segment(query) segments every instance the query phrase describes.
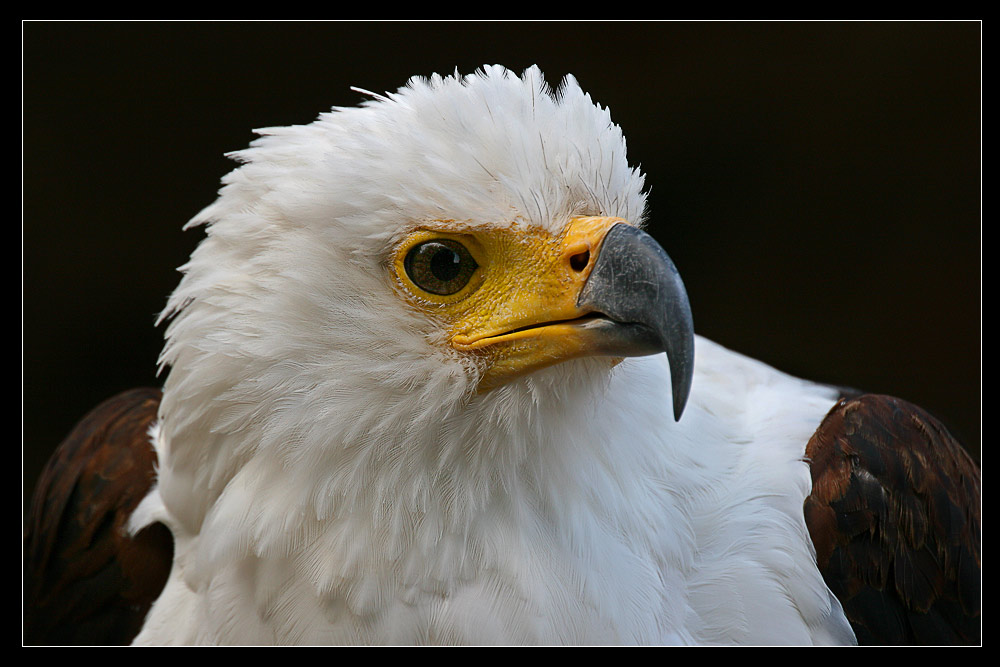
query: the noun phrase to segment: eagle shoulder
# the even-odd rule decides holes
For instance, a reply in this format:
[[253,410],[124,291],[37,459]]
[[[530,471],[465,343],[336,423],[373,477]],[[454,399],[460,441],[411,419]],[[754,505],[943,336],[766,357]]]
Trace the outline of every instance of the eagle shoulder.
[[139,630],[149,608],[166,583],[172,558],[172,536],[163,524],[155,524],[130,537],[126,530],[128,518],[155,482],[156,455],[149,439],[149,428],[155,422],[161,391],[149,388],[127,391],[102,403],[81,420],[54,453],[40,476],[25,523],[24,550],[24,644],[128,644]]
[[814,487],[804,506],[806,520],[816,551],[818,565],[829,588],[839,598],[861,644],[978,644],[981,640],[981,559],[980,472],[978,466],[940,422],[920,408],[896,398],[869,394],[840,400],[827,415],[807,445],[806,453]]

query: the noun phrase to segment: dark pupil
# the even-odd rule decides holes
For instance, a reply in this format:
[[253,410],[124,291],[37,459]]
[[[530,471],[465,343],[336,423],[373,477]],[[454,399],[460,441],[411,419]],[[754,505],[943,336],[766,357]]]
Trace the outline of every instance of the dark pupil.
[[430,260],[430,271],[434,277],[443,282],[447,282],[453,280],[459,273],[461,266],[461,259],[458,254],[449,248],[442,246],[433,251],[433,254]]
[[420,244],[411,249],[405,259],[405,269],[407,274],[416,285],[422,289],[435,294],[448,295],[456,293],[466,285],[479,266],[465,247],[459,242],[448,239],[441,239]]

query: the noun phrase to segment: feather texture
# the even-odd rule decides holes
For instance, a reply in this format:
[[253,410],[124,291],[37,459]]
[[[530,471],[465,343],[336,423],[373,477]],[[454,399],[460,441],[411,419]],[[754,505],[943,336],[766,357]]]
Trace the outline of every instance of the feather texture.
[[[225,178],[218,199],[188,223],[207,229],[161,319],[169,322],[161,364],[169,370],[151,437],[159,467],[156,482],[131,516],[132,536],[155,524],[167,525],[174,539],[170,576],[136,640],[139,644],[844,644],[856,641],[846,616],[820,573],[803,510],[812,482],[804,447],[839,396],[835,389],[801,381],[698,337],[692,391],[682,421],[674,422],[668,362],[663,354],[615,362],[601,357],[568,360],[486,392],[476,391],[486,362],[446,345],[441,320],[432,310],[410,308],[388,268],[395,249],[410,232],[428,225],[457,230],[503,229],[515,245],[527,229],[559,234],[574,215],[621,217],[640,225],[646,209],[643,174],[629,166],[622,132],[571,77],[553,92],[535,67],[518,77],[497,66],[470,75],[419,79],[352,109],[335,109],[306,126],[264,129],[251,147],[232,156],[242,164]],[[907,572],[927,573],[916,561]]]

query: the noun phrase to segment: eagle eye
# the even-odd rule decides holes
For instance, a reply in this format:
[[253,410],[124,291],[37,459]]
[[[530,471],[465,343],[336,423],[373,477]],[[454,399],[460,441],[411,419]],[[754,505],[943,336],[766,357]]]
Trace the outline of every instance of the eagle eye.
[[404,261],[404,268],[408,277],[418,287],[430,293],[440,295],[452,295],[467,285],[478,265],[467,249],[459,242],[449,239],[435,239],[418,244],[409,250]]

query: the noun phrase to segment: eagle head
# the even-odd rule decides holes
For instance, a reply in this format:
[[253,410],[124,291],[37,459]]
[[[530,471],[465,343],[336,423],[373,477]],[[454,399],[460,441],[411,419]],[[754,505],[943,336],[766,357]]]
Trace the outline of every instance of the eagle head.
[[198,468],[214,471],[210,485],[219,488],[253,451],[275,449],[286,460],[348,442],[384,440],[387,449],[402,438],[452,428],[455,413],[489,415],[474,428],[481,431],[529,410],[534,402],[601,382],[621,358],[667,351],[671,368],[674,418],[679,418],[691,384],[694,337],[685,289],[669,257],[641,228],[645,205],[642,174],[629,166],[622,132],[570,76],[553,92],[535,67],[519,77],[500,67],[489,67],[469,76],[415,78],[395,93],[375,95],[356,108],[335,108],[309,125],[264,129],[248,149],[232,154],[242,164],[225,178],[218,198],[188,224],[205,226],[206,236],[192,256],[163,316],[170,319],[162,363],[171,367],[160,417],[167,438],[177,443],[232,438],[224,462]]

